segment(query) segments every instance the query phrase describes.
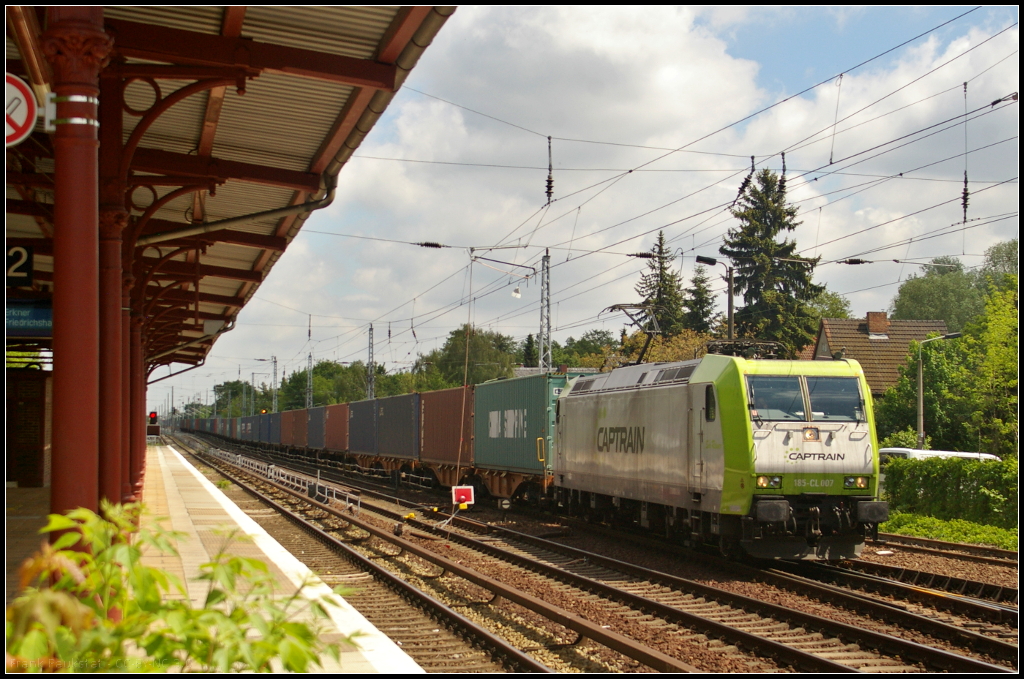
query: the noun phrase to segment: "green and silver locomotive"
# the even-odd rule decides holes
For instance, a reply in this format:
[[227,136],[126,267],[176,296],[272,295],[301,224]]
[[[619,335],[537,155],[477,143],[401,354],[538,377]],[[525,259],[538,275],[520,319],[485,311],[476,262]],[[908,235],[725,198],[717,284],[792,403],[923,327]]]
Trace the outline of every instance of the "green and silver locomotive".
[[691,542],[717,544],[726,553],[744,552],[758,558],[837,559],[858,556],[865,540],[888,515],[887,503],[878,501],[878,449],[868,386],[861,367],[853,360],[821,361],[750,360],[718,354],[692,361],[637,365],[575,380],[558,400],[553,480],[560,504],[580,513],[614,513]]

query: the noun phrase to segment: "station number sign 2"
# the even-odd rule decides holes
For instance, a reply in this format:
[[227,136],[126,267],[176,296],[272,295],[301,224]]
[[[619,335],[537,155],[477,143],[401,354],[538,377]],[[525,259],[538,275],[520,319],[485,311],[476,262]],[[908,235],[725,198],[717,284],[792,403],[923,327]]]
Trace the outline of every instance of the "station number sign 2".
[[33,247],[17,245],[7,247],[7,287],[31,287],[33,283]]

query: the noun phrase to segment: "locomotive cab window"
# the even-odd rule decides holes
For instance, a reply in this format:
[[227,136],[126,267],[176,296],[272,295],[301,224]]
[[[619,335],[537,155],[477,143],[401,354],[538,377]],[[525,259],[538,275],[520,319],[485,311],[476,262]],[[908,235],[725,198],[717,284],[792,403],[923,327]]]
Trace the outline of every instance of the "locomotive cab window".
[[799,376],[782,376],[748,375],[747,382],[750,404],[750,414],[752,419],[781,421],[790,420],[805,420],[804,403]]
[[865,417],[865,409],[857,378],[851,377],[821,377],[807,376],[806,379],[813,421],[863,421]]
[[747,383],[750,401],[750,416],[752,420],[783,421],[795,420],[804,421],[861,422],[866,420],[866,408],[859,381],[856,377],[794,376],[747,375]]
[[705,420],[712,423],[716,418],[716,407],[714,387],[715,386],[708,384],[705,389]]

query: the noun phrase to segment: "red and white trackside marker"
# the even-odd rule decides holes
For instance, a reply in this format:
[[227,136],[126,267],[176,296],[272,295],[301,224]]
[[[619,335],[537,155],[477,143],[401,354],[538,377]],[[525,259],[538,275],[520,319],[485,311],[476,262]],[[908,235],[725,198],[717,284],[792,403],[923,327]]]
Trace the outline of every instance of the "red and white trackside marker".
[[454,486],[452,489],[452,500],[453,504],[458,505],[466,504],[467,505],[475,503],[474,492],[474,486]]
[[6,136],[6,147],[10,147],[18,144],[25,140],[31,133],[35,125],[37,116],[37,108],[35,96],[30,87],[20,78],[7,72],[6,79],[5,124]]

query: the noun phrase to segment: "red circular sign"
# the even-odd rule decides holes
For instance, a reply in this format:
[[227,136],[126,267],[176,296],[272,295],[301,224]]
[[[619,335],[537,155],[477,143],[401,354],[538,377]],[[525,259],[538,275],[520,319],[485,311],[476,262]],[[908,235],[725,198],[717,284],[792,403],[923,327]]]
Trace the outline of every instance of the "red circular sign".
[[5,114],[6,143],[7,147],[19,144],[30,135],[35,126],[37,115],[37,108],[34,94],[29,86],[21,79],[9,73],[6,76],[6,91]]

